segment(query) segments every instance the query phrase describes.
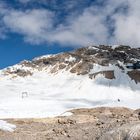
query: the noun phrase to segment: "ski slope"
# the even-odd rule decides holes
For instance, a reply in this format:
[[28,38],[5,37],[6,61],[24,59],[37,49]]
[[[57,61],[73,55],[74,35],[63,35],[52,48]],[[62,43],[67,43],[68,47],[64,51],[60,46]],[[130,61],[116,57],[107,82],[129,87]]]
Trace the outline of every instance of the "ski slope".
[[[133,81],[125,74],[121,73],[119,69],[110,66],[109,69],[115,69],[115,75],[118,79],[111,79],[113,80],[105,79],[102,75],[98,75],[95,79],[91,79],[86,75],[76,75],[64,70],[58,72],[54,74],[44,71],[40,71],[36,72],[31,76],[25,77],[10,78],[10,76],[2,76],[1,74],[0,81],[0,118],[35,118],[50,117],[57,116],[71,109],[78,108],[88,108],[102,106],[120,106],[132,108],[137,109],[135,108],[140,108],[140,84],[137,84]],[[25,97],[21,97],[23,92],[27,92],[27,95]],[[102,69],[101,67],[97,66],[96,71]]]

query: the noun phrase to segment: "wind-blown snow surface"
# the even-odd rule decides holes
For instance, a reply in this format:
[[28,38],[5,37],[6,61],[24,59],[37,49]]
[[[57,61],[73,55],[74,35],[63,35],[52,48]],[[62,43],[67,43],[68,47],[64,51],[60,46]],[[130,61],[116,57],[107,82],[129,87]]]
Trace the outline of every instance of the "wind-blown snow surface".
[[[20,118],[43,117],[50,117],[62,114],[64,112],[70,109],[77,108],[87,108],[101,106],[123,106],[133,108],[140,108],[140,91],[138,88],[140,85],[137,85],[127,77],[123,77],[122,74],[119,79],[110,80],[104,79],[101,75],[97,76],[96,80],[90,78],[86,75],[79,75],[73,74],[67,71],[61,71],[56,74],[50,74],[47,72],[39,71],[41,72],[36,72],[31,76],[26,77],[22,78],[20,77],[11,79],[7,76],[1,76],[0,81],[0,118]],[[27,92],[28,96],[22,99],[22,92]],[[138,90],[134,90],[136,85]],[[119,84],[119,82],[122,83],[124,82],[124,84]],[[115,74],[118,74],[119,75],[117,71]],[[119,103],[118,98],[120,101]]]
[[0,130],[6,131],[13,132],[16,127],[15,125],[5,122],[7,121],[0,120]]

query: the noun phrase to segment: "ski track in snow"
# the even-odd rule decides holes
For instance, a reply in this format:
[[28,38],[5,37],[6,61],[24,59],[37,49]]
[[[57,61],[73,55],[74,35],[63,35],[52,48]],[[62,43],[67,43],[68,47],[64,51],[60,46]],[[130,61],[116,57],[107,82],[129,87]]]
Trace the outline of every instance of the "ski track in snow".
[[[140,107],[140,91],[139,89],[140,85],[136,85],[133,81],[129,81],[128,77],[124,74],[119,77],[119,70],[116,70],[115,75],[118,76],[119,78],[115,80],[109,80],[105,79],[102,75],[97,76],[96,80],[90,79],[86,76],[78,76],[74,74],[67,72],[60,72],[57,74],[49,74],[45,72],[37,72],[32,76],[27,77],[23,78],[17,77],[19,78],[12,79],[1,77],[0,82],[0,118],[32,118],[52,117],[57,116],[71,109],[78,108],[89,108],[101,106],[122,106],[131,108],[135,109]],[[22,98],[22,92],[27,92],[28,95]],[[125,86],[119,86],[123,84]],[[135,91],[132,89],[137,89]],[[118,98],[120,101],[119,103]]]

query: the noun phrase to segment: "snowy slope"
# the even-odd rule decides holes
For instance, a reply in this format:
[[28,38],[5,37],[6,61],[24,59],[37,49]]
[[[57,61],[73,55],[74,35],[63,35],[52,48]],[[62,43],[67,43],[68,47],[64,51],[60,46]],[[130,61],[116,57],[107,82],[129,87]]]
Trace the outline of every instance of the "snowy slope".
[[[125,68],[122,62],[117,60],[118,64],[124,67],[123,71],[113,63],[105,66],[97,63],[94,63],[92,68],[89,70],[88,74],[76,74],[69,71],[66,67],[62,69],[58,69],[53,72],[52,71],[57,64],[56,63],[52,66],[47,63],[47,67],[43,65],[43,69],[37,69],[36,67],[19,64],[7,69],[12,73],[5,75],[2,73],[6,70],[1,71],[0,82],[0,118],[13,118],[46,117],[50,117],[54,116],[59,115],[68,110],[75,108],[87,108],[101,106],[123,106],[133,108],[140,108],[140,82],[136,83],[135,80],[131,79],[128,74],[129,69]],[[18,69],[30,71],[31,75],[25,76],[16,76],[17,73],[13,73],[11,71],[15,71],[15,69]],[[73,68],[76,64],[76,57],[71,56],[68,60],[67,55],[63,59],[68,63],[74,62]],[[114,78],[105,78],[104,71],[114,71]],[[23,91],[27,93],[23,99],[22,97]],[[37,61],[40,61],[43,57],[34,59]],[[94,75],[95,77],[89,78],[89,76]],[[44,59],[48,59],[49,55]],[[77,63],[79,64],[81,60]],[[39,63],[38,66],[41,67]]]
[[[74,108],[84,107],[107,106],[126,106],[132,108],[140,108],[140,94],[139,90],[134,91],[128,86],[127,88],[128,81],[126,81],[126,87],[118,87],[107,85],[100,85],[101,81],[101,77],[98,78],[97,81],[93,81],[86,76],[79,76],[66,72],[61,72],[56,75],[48,74],[44,72],[38,72],[31,77],[11,79],[4,79],[0,81],[0,92],[1,90],[0,99],[0,118],[6,118],[39,117],[45,117],[58,115],[67,110]],[[28,92],[28,97],[22,98],[22,92]],[[108,84],[111,81],[107,81]],[[117,100],[120,99],[120,102]],[[116,82],[114,79],[114,83]],[[121,83],[121,78],[120,81]]]
[[0,130],[6,131],[13,132],[16,127],[15,125],[5,122],[7,121],[0,120]]

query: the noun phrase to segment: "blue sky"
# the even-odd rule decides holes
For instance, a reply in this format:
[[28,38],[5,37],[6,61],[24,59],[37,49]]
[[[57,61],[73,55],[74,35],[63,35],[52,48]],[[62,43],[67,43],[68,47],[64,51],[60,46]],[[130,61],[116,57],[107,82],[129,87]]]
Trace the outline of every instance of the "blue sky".
[[76,48],[90,45],[95,44],[119,44],[130,45],[133,47],[139,47],[140,43],[140,32],[137,30],[140,29],[140,1],[138,0],[85,0],[1,0],[0,3],[0,65],[0,69],[17,63],[25,59],[29,60],[37,56],[40,56],[46,54],[53,54],[66,51],[72,50]]
[[0,68],[4,68],[15,64],[18,63],[23,60],[30,60],[34,58],[35,57],[48,54],[53,54],[68,51],[70,51],[74,49],[71,47],[62,47],[58,44],[49,45],[45,44],[37,45],[33,45],[23,42],[21,38],[17,37],[17,35],[14,37],[12,37],[8,39],[4,40],[0,40],[0,45],[1,43],[0,50]]

